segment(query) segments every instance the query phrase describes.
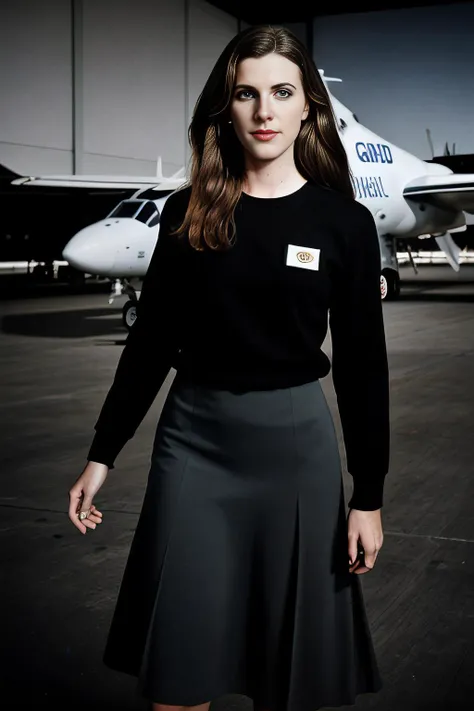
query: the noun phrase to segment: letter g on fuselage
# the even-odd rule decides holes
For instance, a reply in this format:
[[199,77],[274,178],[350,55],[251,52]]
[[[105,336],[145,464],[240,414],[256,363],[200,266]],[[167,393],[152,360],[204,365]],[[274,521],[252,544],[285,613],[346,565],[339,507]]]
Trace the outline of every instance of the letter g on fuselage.
[[357,156],[361,162],[380,163],[393,163],[393,159],[390,147],[386,144],[375,144],[371,143],[357,142],[355,145]]

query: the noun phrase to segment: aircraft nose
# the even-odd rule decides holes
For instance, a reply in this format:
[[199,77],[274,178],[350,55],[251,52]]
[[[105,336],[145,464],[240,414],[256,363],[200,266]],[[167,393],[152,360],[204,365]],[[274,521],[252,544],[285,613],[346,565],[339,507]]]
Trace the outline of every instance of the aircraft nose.
[[96,224],[93,228],[87,227],[76,234],[66,245],[62,253],[63,259],[68,262],[71,266],[83,272],[95,275],[105,275],[112,270],[115,257],[115,248],[110,242],[107,234],[101,235],[102,232]]

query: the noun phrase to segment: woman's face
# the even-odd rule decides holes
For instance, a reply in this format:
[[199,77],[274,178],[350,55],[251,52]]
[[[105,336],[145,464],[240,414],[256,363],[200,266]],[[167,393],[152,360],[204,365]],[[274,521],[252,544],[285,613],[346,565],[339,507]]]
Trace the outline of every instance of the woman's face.
[[[308,116],[308,108],[303,88],[299,67],[288,59],[276,53],[272,53],[259,58],[249,58],[241,61],[237,68],[235,84],[232,96],[230,116],[235,131],[248,157],[255,161],[269,161],[278,158],[289,150],[293,151],[293,145],[301,128],[301,122]],[[272,131],[265,140],[261,131]]]

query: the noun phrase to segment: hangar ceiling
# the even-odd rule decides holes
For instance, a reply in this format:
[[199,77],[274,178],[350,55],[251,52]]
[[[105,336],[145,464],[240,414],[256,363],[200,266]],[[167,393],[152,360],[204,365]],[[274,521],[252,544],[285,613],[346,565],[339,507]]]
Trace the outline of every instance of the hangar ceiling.
[[272,0],[260,4],[254,0],[206,0],[212,5],[249,24],[306,22],[317,16],[333,15],[360,12],[379,11],[415,7],[456,4],[462,2],[472,2],[472,0],[421,0],[360,0],[349,5],[342,0],[338,3],[318,0]]

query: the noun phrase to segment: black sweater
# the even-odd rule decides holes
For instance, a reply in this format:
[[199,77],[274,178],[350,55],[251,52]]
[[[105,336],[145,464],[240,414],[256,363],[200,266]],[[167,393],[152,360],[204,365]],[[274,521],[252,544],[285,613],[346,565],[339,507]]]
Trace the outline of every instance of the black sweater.
[[308,183],[292,194],[277,198],[256,198],[243,193],[235,210],[236,244],[225,252],[193,250],[187,241],[168,234],[182,219],[189,199],[190,187],[170,195],[162,212],[159,237],[146,274],[137,308],[137,316],[120,358],[114,379],[95,426],[96,433],[87,458],[113,468],[115,458],[133,435],[152,404],[171,367],[176,368],[182,377],[213,388],[246,391],[294,386],[325,377],[331,369],[331,361],[321,349],[329,322],[332,345],[332,373],[343,431],[348,470],[355,486],[348,507],[371,511],[383,506],[383,488],[389,460],[389,380],[380,286],[380,248],[373,218],[366,207],[338,192]]

